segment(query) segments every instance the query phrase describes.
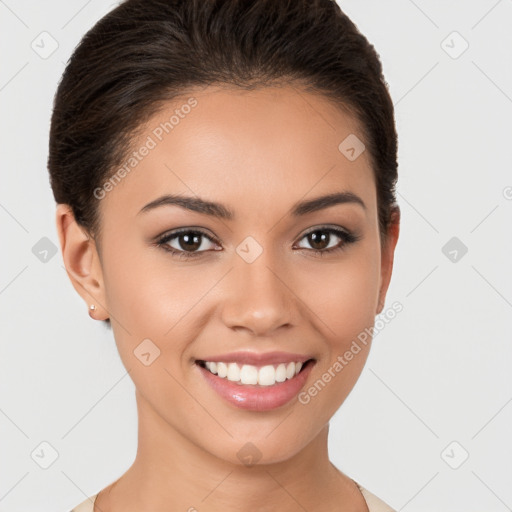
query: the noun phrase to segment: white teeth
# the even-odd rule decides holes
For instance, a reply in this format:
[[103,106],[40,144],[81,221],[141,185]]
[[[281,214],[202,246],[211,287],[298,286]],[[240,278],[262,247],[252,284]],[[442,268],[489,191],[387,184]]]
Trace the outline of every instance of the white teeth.
[[267,386],[275,384],[275,368],[271,365],[267,365],[260,368],[258,374],[258,384],[263,386]]
[[258,384],[258,370],[255,366],[249,365],[243,365],[240,374],[240,379],[243,384]]
[[217,372],[218,376],[223,378],[227,376],[228,370],[227,366],[226,364],[222,362],[218,362],[217,365]]
[[295,370],[296,366],[295,363],[291,362],[287,365],[286,372],[286,376],[289,380],[290,379],[295,375]]
[[227,378],[228,380],[236,382],[240,380],[240,370],[239,366],[235,363],[229,363],[228,368],[227,374]]
[[275,372],[275,378],[276,382],[284,382],[286,379],[286,368],[285,364],[279,364],[276,369]]
[[205,362],[205,366],[210,372],[228,380],[242,384],[258,384],[262,386],[270,386],[292,378],[299,373],[303,365],[302,362],[281,363],[277,365],[267,365],[260,367],[245,364],[241,367],[235,362],[226,363],[222,362]]

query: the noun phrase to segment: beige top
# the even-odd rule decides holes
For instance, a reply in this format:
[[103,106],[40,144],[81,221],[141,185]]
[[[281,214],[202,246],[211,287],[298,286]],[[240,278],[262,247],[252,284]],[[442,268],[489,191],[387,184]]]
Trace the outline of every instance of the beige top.
[[[397,512],[380,499],[371,493],[356,482],[355,482],[364,497],[368,507],[369,512]],[[97,496],[97,494],[88,498],[80,504],[69,512],[94,512],[94,502]]]

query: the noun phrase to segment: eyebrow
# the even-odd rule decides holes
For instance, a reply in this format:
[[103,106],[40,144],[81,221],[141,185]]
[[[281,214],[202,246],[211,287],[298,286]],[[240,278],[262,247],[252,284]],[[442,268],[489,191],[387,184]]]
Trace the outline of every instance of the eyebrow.
[[[197,197],[178,195],[166,194],[145,205],[139,212],[139,214],[153,210],[159,207],[172,205],[176,206],[206,215],[230,221],[234,220],[235,215],[232,210],[220,203],[208,201]],[[321,210],[339,204],[357,204],[366,210],[366,205],[360,197],[351,192],[338,192],[295,203],[290,211],[293,217],[297,217]]]

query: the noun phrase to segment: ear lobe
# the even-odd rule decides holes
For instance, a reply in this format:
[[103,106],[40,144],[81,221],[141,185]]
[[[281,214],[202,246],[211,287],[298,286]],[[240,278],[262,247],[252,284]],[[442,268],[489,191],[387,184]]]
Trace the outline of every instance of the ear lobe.
[[[74,288],[87,304],[87,308],[95,319],[104,320],[108,318],[108,314],[105,308],[105,296],[101,264],[98,254],[95,241],[85,229],[77,224],[70,206],[66,204],[57,204],[56,223],[61,249],[62,256],[67,273]],[[88,308],[92,303],[95,307],[94,312]]]

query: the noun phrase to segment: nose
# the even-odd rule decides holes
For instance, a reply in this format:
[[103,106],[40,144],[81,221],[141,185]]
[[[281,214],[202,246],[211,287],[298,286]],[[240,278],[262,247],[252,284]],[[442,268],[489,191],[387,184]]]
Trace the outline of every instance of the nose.
[[265,250],[254,262],[248,263],[241,258],[235,259],[234,267],[225,283],[223,293],[222,320],[228,328],[238,331],[247,331],[254,336],[270,336],[277,330],[281,328],[289,328],[296,323],[297,315],[297,298],[293,291],[292,283],[288,283],[289,275],[283,271],[276,269],[275,262]]

